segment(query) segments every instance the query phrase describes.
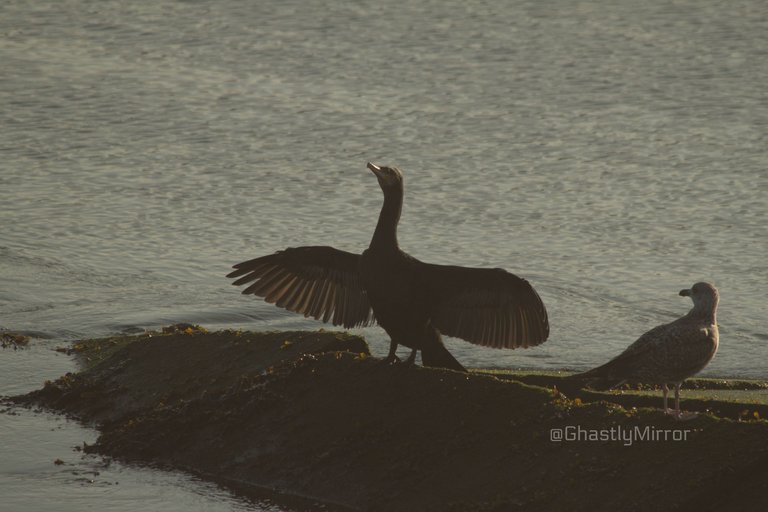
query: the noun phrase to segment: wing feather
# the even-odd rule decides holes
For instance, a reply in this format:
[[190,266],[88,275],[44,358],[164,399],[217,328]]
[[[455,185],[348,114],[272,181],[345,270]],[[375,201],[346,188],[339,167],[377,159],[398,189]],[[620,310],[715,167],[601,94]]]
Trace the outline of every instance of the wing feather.
[[293,283],[297,280],[296,276],[288,274],[282,278],[279,282],[275,284],[267,294],[265,294],[265,301],[269,303],[275,303],[278,298],[284,295]]
[[429,308],[433,324],[444,334],[461,338],[476,344],[498,348],[514,348],[535,346],[545,341],[550,333],[546,309],[539,296],[529,282],[501,269],[482,269],[419,263],[418,284],[424,290],[425,301]]
[[248,284],[242,293],[263,297],[268,302],[288,310],[348,328],[369,325],[375,322],[367,295],[362,287],[359,271],[359,255],[324,246],[307,246],[288,249],[237,264],[227,278],[238,278],[232,283],[238,286]]

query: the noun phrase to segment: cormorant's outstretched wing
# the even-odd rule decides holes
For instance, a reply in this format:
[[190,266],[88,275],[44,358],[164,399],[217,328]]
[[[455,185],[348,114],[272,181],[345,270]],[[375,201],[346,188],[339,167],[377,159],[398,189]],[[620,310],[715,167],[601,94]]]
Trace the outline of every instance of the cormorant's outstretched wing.
[[359,255],[324,246],[308,246],[287,249],[234,265],[235,270],[226,276],[230,278],[241,277],[232,284],[239,285],[255,281],[241,293],[262,296],[268,302],[288,310],[348,328],[373,324],[374,320],[370,304],[361,284],[359,270]]
[[432,323],[443,334],[460,338],[476,344],[497,348],[514,348],[535,346],[545,341],[549,333],[547,312],[539,296],[529,282],[501,269],[482,269],[420,263],[417,274],[420,286],[426,291],[426,302],[431,314]]

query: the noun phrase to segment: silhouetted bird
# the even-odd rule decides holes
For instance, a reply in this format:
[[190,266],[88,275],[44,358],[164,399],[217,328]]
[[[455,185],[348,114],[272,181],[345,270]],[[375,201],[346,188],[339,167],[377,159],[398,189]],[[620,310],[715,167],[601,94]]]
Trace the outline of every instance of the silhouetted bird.
[[[572,379],[588,379],[592,387],[599,388],[615,387],[627,381],[662,385],[665,413],[682,417],[679,401],[680,389],[683,381],[701,371],[713,358],[718,348],[719,338],[716,315],[720,295],[714,286],[705,282],[698,282],[690,289],[680,290],[679,295],[690,296],[693,302],[693,308],[684,316],[668,324],[657,326],[644,334],[619,355],[607,363],[585,373],[574,375]],[[668,410],[668,384],[674,385],[675,393],[675,411]]]
[[399,344],[413,349],[407,363],[414,363],[417,350],[421,350],[423,365],[465,371],[463,367],[445,348],[440,333],[457,337],[476,344],[498,348],[530,347],[545,342],[549,332],[547,313],[539,296],[528,281],[500,269],[480,269],[422,263],[399,249],[396,233],[404,195],[402,172],[398,168],[380,167],[368,162],[368,168],[375,174],[384,193],[384,202],[370,246],[360,255],[325,246],[313,246],[290,248],[235,265],[228,277],[238,279],[232,284],[241,285],[255,281],[241,293],[257,295],[282,308],[349,328],[379,323],[392,338],[387,362],[399,360],[395,353]]

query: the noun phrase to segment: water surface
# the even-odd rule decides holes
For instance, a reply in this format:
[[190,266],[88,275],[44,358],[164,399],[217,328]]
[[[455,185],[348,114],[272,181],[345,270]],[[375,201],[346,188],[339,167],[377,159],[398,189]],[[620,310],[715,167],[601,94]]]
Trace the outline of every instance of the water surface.
[[[685,313],[691,304],[676,293],[700,279],[714,282],[721,292],[721,350],[703,374],[767,378],[768,334],[766,327],[768,148],[768,10],[762,0],[646,2],[425,1],[421,2],[115,2],[7,0],[0,7],[0,327],[38,332],[49,338],[27,354],[0,352],[6,395],[20,379],[28,390],[60,369],[45,351],[64,341],[187,321],[209,326],[259,329],[316,328],[318,324],[240,295],[223,277],[232,263],[290,246],[324,244],[359,252],[367,246],[383,198],[365,162],[397,165],[405,171],[407,192],[400,232],[401,246],[415,256],[429,262],[503,267],[532,281],[549,309],[553,333],[546,345],[527,351],[496,351],[448,339],[449,348],[464,365],[584,369],[608,360],[648,329]],[[387,339],[379,328],[361,330],[377,354],[386,353]],[[19,428],[18,417],[0,417],[5,429]],[[50,418],[41,416],[34,430],[41,438]],[[39,474],[29,468],[25,477],[35,482]]]

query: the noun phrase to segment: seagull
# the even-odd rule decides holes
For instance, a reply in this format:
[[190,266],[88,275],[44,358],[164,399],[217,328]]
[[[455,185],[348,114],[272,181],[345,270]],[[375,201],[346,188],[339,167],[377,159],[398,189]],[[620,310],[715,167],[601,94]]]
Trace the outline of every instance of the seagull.
[[[615,387],[628,381],[662,385],[664,412],[680,419],[695,417],[695,413],[683,414],[680,410],[680,389],[683,381],[704,369],[714,357],[718,348],[719,336],[716,318],[716,312],[719,301],[719,292],[712,284],[705,282],[698,282],[689,289],[680,290],[679,295],[692,298],[693,308],[685,315],[670,323],[658,326],[648,331],[619,355],[603,365],[586,372],[575,375],[571,378],[592,380],[599,385],[594,387]],[[669,384],[675,388],[675,407],[673,411],[668,408]]]

